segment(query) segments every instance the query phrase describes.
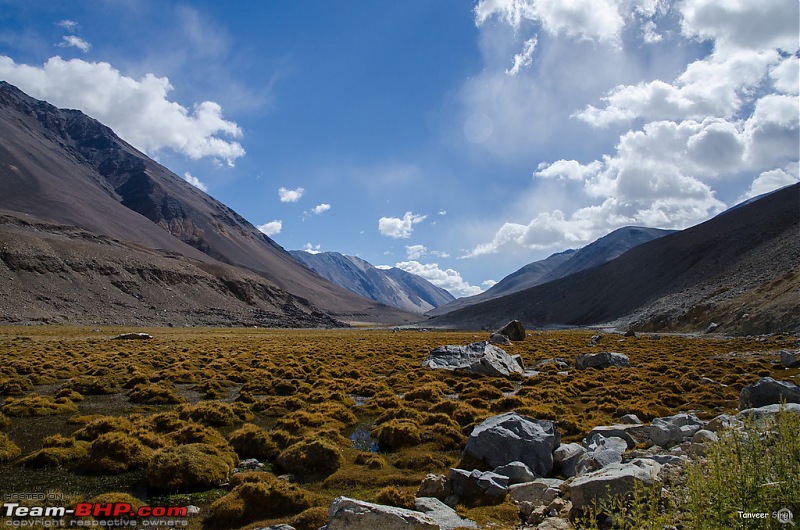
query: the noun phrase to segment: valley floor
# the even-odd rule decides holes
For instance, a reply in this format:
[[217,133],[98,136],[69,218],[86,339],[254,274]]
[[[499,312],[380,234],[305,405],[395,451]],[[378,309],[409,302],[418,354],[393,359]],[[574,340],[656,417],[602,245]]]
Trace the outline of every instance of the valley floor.
[[[564,442],[580,441],[594,426],[611,424],[627,413],[646,420],[690,410],[703,420],[737,410],[740,390],[764,376],[796,381],[800,370],[782,367],[778,350],[795,347],[796,337],[787,334],[748,338],[721,338],[654,335],[631,337],[608,333],[594,346],[589,345],[593,330],[529,331],[526,340],[502,347],[511,355],[520,354],[527,367],[547,358],[562,357],[571,366],[567,371],[549,367],[530,377],[495,378],[419,368],[429,351],[438,346],[486,340],[486,332],[404,331],[351,329],[325,330],[283,330],[232,328],[135,328],[34,327],[0,327],[0,491],[6,504],[20,493],[45,493],[52,505],[74,506],[77,502],[128,502],[133,505],[196,506],[200,511],[186,517],[187,528],[258,528],[278,522],[315,530],[325,522],[327,507],[339,494],[369,501],[407,503],[428,473],[444,473],[457,463],[471,428],[489,416],[512,410],[534,418],[556,420]],[[283,499],[272,508],[238,509],[219,501],[235,484],[262,479]],[[498,506],[458,506],[458,513],[496,529],[519,527],[518,508],[509,500]],[[611,350],[629,356],[631,368],[575,371],[575,355]],[[253,457],[259,461],[254,471],[229,476],[229,468]],[[150,340],[110,340],[125,331],[149,332]],[[278,485],[273,475],[292,474],[292,485]],[[194,468],[187,477],[176,470]]]

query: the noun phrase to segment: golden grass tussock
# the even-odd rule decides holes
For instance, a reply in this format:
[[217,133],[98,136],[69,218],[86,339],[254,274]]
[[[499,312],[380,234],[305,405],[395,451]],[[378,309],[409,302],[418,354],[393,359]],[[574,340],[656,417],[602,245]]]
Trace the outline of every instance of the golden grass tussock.
[[276,460],[277,466],[284,471],[296,476],[300,481],[314,481],[324,479],[338,470],[344,463],[344,458],[342,450],[330,442],[323,439],[313,439],[309,440],[302,440],[293,444],[279,454]]
[[16,457],[21,453],[20,448],[13,442],[9,439],[7,435],[0,433],[0,462],[4,462],[12,459]]
[[229,442],[240,458],[244,459],[251,458],[255,458],[261,461],[273,461],[279,454],[279,448],[268,432],[254,424],[245,424],[239,429],[231,433],[229,437]]
[[8,398],[1,411],[7,416],[18,417],[46,416],[73,413],[78,411],[78,407],[74,402],[67,398],[55,398],[48,396],[39,395],[34,393],[20,398]]
[[289,516],[298,514],[311,507],[311,502],[308,494],[297,486],[265,474],[260,480],[243,482],[235,486],[230,492],[213,503],[210,509],[211,515],[208,522],[211,526],[223,528],[238,528],[250,522],[271,518]]
[[227,479],[230,472],[239,462],[234,453],[224,451],[212,445],[203,443],[190,443],[160,450],[153,455],[146,470],[146,476],[151,488],[167,493],[200,491],[220,486]]
[[91,473],[104,474],[117,474],[146,466],[152,454],[152,450],[135,437],[123,432],[115,431],[100,435],[92,443],[88,458],[83,464],[82,468]]
[[415,509],[415,491],[411,488],[402,489],[395,486],[387,486],[378,491],[375,496],[375,503],[409,509]]

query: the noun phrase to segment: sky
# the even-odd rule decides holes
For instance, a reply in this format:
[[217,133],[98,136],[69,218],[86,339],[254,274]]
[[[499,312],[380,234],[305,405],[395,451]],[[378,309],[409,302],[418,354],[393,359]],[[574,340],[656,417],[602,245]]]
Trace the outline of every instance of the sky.
[[194,1],[156,0],[0,0],[0,78],[61,108],[76,108],[110,126],[118,135],[194,185],[234,209],[285,248],[339,252],[416,273],[460,297],[479,293],[524,265],[563,250],[582,246],[618,228],[631,225],[678,229],[701,223],[742,200],[797,182],[800,135],[800,3],[793,0],[405,0],[401,2],[281,0]]

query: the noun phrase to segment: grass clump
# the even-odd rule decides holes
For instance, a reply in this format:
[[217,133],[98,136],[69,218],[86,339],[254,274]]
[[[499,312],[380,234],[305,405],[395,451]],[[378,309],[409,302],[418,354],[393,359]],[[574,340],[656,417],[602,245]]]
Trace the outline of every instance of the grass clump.
[[216,487],[223,483],[227,478],[229,473],[238,462],[235,456],[212,445],[200,443],[190,443],[160,450],[152,458],[146,470],[146,476],[152,489],[167,492],[185,492],[200,491]]
[[88,455],[91,447],[91,443],[73,438],[68,438],[61,435],[54,435],[47,438],[43,441],[43,448],[32,453],[21,459],[18,463],[26,467],[38,468],[62,466],[70,462],[84,458]]
[[400,419],[395,419],[386,422],[374,428],[371,434],[378,442],[379,448],[386,451],[397,451],[401,449],[418,445],[421,440],[421,434],[419,426],[415,421]]
[[228,528],[240,527],[248,523],[263,519],[295,515],[309,508],[311,504],[307,493],[296,486],[267,475],[261,480],[242,483],[233,488],[231,492],[214,502],[210,508],[211,514],[209,522],[212,526]]
[[91,449],[87,460],[82,467],[89,472],[101,474],[116,474],[125,472],[145,466],[153,451],[143,445],[140,440],[124,432],[115,431],[101,435],[92,442]]
[[4,434],[0,432],[0,463],[7,461],[16,457],[20,454],[20,448],[13,442]]
[[178,413],[181,418],[212,426],[230,426],[243,422],[246,416],[242,410],[236,409],[230,404],[224,402],[214,401],[206,401],[193,405],[183,405],[178,408]]
[[140,383],[133,388],[129,394],[130,401],[134,403],[145,404],[176,404],[184,402],[184,398],[178,396],[174,387],[170,386],[166,386],[162,383]]
[[73,401],[67,398],[54,398],[37,394],[32,394],[18,399],[8,399],[2,410],[3,413],[9,416],[16,417],[47,416],[77,412],[78,408]]
[[229,442],[240,458],[255,458],[261,461],[273,460],[278,456],[279,452],[278,446],[267,431],[253,424],[246,424],[241,428],[235,431],[229,436]]
[[280,468],[304,481],[311,481],[323,479],[337,471],[344,463],[344,458],[341,450],[329,442],[322,440],[301,440],[283,451],[277,458],[277,463]]
[[392,506],[409,509],[415,509],[415,496],[413,492],[406,490],[400,489],[394,486],[387,486],[378,491],[375,498],[375,502],[379,504]]
[[766,519],[750,519],[746,521],[748,528],[775,528],[777,524],[772,515],[783,509],[791,510],[796,518],[800,513],[800,419],[799,414],[782,411],[776,415],[760,421],[753,417],[747,418],[742,432],[732,428],[721,432],[718,442],[707,444],[704,458],[689,465],[687,469],[687,507],[691,520],[691,526],[698,530],[712,530],[738,527],[744,523],[738,512],[761,513],[770,514]]

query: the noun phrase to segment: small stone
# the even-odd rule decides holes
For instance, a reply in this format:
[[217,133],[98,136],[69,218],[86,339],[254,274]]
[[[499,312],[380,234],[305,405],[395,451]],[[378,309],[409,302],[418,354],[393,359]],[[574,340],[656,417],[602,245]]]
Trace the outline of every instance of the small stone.
[[716,433],[709,430],[701,429],[694,433],[692,437],[692,443],[696,443],[703,444],[710,442],[718,442],[718,437]]

